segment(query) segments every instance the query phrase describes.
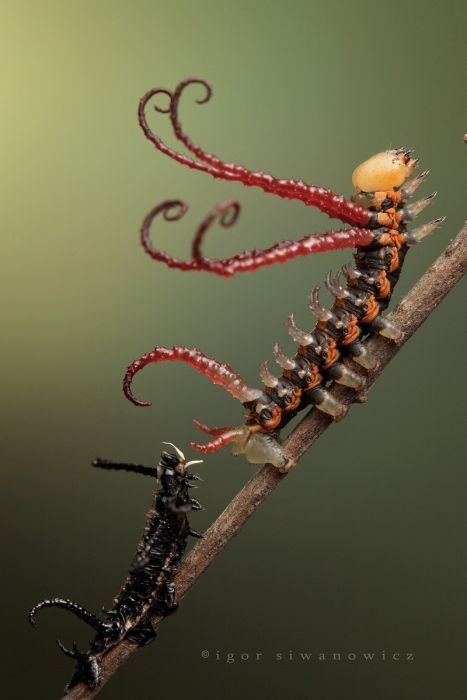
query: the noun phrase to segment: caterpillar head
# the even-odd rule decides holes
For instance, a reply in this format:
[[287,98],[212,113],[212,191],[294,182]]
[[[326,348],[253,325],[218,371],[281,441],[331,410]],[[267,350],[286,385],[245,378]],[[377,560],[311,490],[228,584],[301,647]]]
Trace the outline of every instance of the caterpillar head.
[[175,453],[171,453],[167,451],[162,451],[157,468],[158,472],[158,478],[160,478],[167,473],[171,476],[175,475],[179,475],[183,476],[186,470],[186,458],[181,450],[171,443],[163,443],[172,446]]
[[411,158],[410,151],[403,149],[396,149],[394,150],[388,150],[377,154],[365,161],[356,168],[352,175],[352,182],[354,187],[357,192],[368,192],[385,191],[394,188],[399,188],[413,172],[418,162],[418,159]]

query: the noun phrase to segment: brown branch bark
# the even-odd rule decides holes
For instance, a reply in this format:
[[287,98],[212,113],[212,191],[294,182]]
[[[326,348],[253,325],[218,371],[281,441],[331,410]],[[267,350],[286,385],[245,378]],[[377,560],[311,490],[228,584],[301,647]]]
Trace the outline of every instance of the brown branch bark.
[[[311,410],[288,437],[284,444],[285,449],[290,458],[287,471],[282,473],[270,465],[263,466],[234,498],[184,560],[174,580],[178,602],[182,599],[191,587],[260,505],[281,482],[331,423],[330,419],[319,411]],[[367,346],[380,362],[377,370],[369,375],[365,395],[356,396],[354,391],[339,386],[333,387],[332,392],[342,402],[349,405],[354,402],[365,400],[367,391],[390,361],[462,277],[467,267],[467,223],[402,301],[389,317],[405,332],[401,344],[396,345],[380,337],[369,340]],[[109,651],[102,660],[102,684],[92,691],[83,683],[76,686],[65,697],[69,700],[77,700],[93,698],[124,662],[139,648],[123,640]],[[156,616],[152,621],[156,627],[163,619]]]

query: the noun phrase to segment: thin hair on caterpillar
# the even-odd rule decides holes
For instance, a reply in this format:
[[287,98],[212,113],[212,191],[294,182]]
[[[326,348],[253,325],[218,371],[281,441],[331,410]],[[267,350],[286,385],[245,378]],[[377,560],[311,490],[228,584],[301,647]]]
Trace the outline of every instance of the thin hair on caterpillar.
[[[400,275],[407,251],[437,228],[445,217],[438,218],[409,231],[408,224],[433,201],[435,192],[413,203],[408,201],[428,176],[428,170],[414,176],[418,161],[409,150],[401,148],[378,153],[356,167],[351,178],[355,189],[351,202],[327,189],[292,180],[279,180],[261,172],[252,172],[241,166],[226,163],[198,146],[183,132],[178,115],[179,100],[186,87],[193,84],[203,85],[207,93],[198,103],[206,102],[211,96],[211,88],[205,81],[193,78],[180,83],[173,93],[165,89],[154,88],[142,98],[139,108],[140,123],[147,138],[162,152],[188,167],[208,173],[216,178],[238,181],[281,197],[300,200],[350,224],[352,228],[307,237],[299,241],[284,241],[267,250],[242,253],[226,260],[214,260],[201,255],[201,242],[210,225],[218,218],[224,227],[235,222],[239,211],[239,204],[231,201],[219,206],[203,223],[195,236],[192,261],[179,261],[150,247],[149,228],[155,216],[160,213],[168,220],[178,220],[188,208],[181,200],[171,200],[156,207],[146,218],[142,231],[143,244],[153,257],[179,269],[205,271],[227,276],[314,252],[355,246],[354,265],[346,264],[335,277],[329,272],[324,283],[335,299],[331,309],[321,306],[318,286],[311,291],[309,306],[318,321],[311,331],[299,329],[292,313],[287,320],[288,331],[299,346],[294,356],[288,358],[278,346],[274,346],[274,357],[282,371],[280,376],[273,375],[265,362],[260,367],[261,389],[249,386],[242,377],[227,364],[216,361],[197,349],[176,345],[171,348],[158,346],[129,365],[124,377],[123,388],[126,397],[137,406],[151,405],[136,398],[131,390],[134,375],[149,364],[164,361],[184,362],[209,378],[213,383],[221,386],[242,403],[247,413],[244,425],[211,428],[195,420],[196,426],[213,438],[208,444],[191,443],[194,448],[203,452],[215,451],[232,442],[234,454],[244,453],[251,463],[269,462],[282,469],[288,460],[279,442],[280,432],[295,415],[306,407],[314,406],[337,422],[345,415],[347,408],[333,397],[328,388],[335,382],[361,392],[365,384],[365,373],[376,370],[376,361],[367,348],[366,340],[376,333],[397,344],[402,338],[402,333],[391,321],[383,316]],[[149,100],[161,91],[170,98],[169,108],[163,111],[169,113],[175,135],[196,158],[192,159],[169,148],[149,129],[145,112]]]
[[110,610],[104,610],[100,617],[80,605],[66,598],[55,597],[42,600],[29,611],[29,622],[34,625],[37,612],[45,607],[58,607],[69,611],[88,624],[96,633],[87,652],[80,651],[75,642],[70,650],[57,640],[58,646],[66,655],[75,660],[75,673],[66,688],[66,692],[80,682],[84,682],[91,688],[97,687],[101,680],[101,659],[105,653],[123,639],[141,646],[151,643],[157,637],[150,619],[155,615],[167,615],[177,609],[175,590],[173,580],[186,547],[188,536],[203,537],[189,525],[187,515],[191,510],[201,510],[201,503],[189,496],[190,482],[199,480],[199,476],[188,471],[189,467],[202,461],[198,460],[187,462],[182,452],[170,443],[165,443],[174,448],[174,453],[163,451],[156,467],[123,463],[99,458],[92,465],[100,468],[132,472],[152,477],[158,483],[153,498],[153,506],[147,516],[143,535],[129,569],[128,574]]

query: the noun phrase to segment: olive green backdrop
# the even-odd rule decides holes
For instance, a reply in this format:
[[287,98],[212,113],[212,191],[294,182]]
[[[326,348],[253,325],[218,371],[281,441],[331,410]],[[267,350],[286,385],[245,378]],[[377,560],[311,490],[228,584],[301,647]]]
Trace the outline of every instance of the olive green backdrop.
[[[67,645],[90,637],[83,624],[61,611],[44,612],[35,631],[25,623],[28,607],[43,596],[66,595],[95,610],[109,604],[126,571],[150,501],[151,483],[135,476],[91,470],[93,456],[151,463],[167,439],[185,448],[197,436],[191,417],[216,425],[241,422],[240,404],[185,366],[161,365],[147,370],[135,382],[136,393],[155,402],[150,410],[137,409],[122,398],[121,381],[126,364],[157,344],[185,343],[233,365],[253,384],[275,341],[292,350],[284,322],[292,310],[301,325],[312,327],[305,294],[351,256],[346,252],[299,260],[232,279],[171,271],[144,256],[137,239],[140,221],[153,204],[168,197],[184,197],[193,208],[182,223],[156,225],[155,241],[183,258],[188,256],[192,230],[217,201],[239,197],[244,209],[236,229],[211,231],[206,250],[221,256],[328,228],[329,220],[317,211],[186,170],[155,151],[144,139],[134,118],[139,97],[154,84],[172,87],[185,76],[200,75],[214,84],[214,100],[200,107],[187,95],[182,104],[183,123],[194,139],[225,158],[284,177],[300,178],[350,194],[352,168],[370,155],[391,146],[413,146],[431,175],[422,195],[437,188],[439,197],[422,219],[447,214],[445,226],[409,256],[396,296],[406,293],[461,226],[465,212],[465,77],[462,73],[466,6],[461,2],[245,2],[149,2],[2,2],[2,169],[2,406],[3,578],[5,602],[2,623],[5,698],[57,698],[73,666],[53,645],[56,635]],[[281,698],[286,694],[323,699],[465,698],[466,617],[465,504],[466,475],[463,463],[462,288],[460,284],[398,356],[372,391],[367,405],[357,405],[345,421],[329,430],[202,578],[152,646],[134,656],[103,691],[101,698]],[[205,460],[199,496],[206,510],[191,519],[203,531],[254,471],[252,467],[226,450]],[[154,127],[170,139],[167,116],[155,114]],[[361,660],[363,651],[377,654],[372,662]],[[227,652],[236,654],[236,663],[226,663]],[[301,660],[300,653],[313,653],[312,661]]]

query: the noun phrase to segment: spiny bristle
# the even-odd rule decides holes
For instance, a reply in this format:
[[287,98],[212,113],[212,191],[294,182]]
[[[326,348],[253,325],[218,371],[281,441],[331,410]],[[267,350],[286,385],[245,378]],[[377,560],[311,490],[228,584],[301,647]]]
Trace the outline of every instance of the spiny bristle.
[[264,361],[260,366],[259,376],[262,381],[266,387],[273,388],[278,385],[278,378],[271,373],[269,369],[267,361]]
[[437,195],[436,191],[423,198],[414,203],[404,207],[403,214],[403,220],[412,220],[422,212],[433,200]]
[[402,187],[401,190],[402,198],[405,199],[412,196],[421,185],[428,176],[430,172],[429,170],[425,170],[412,179],[408,180]]
[[276,343],[273,349],[273,353],[276,361],[283,369],[288,369],[290,370],[296,368],[296,363],[293,359],[286,356],[281,349],[277,343]]

